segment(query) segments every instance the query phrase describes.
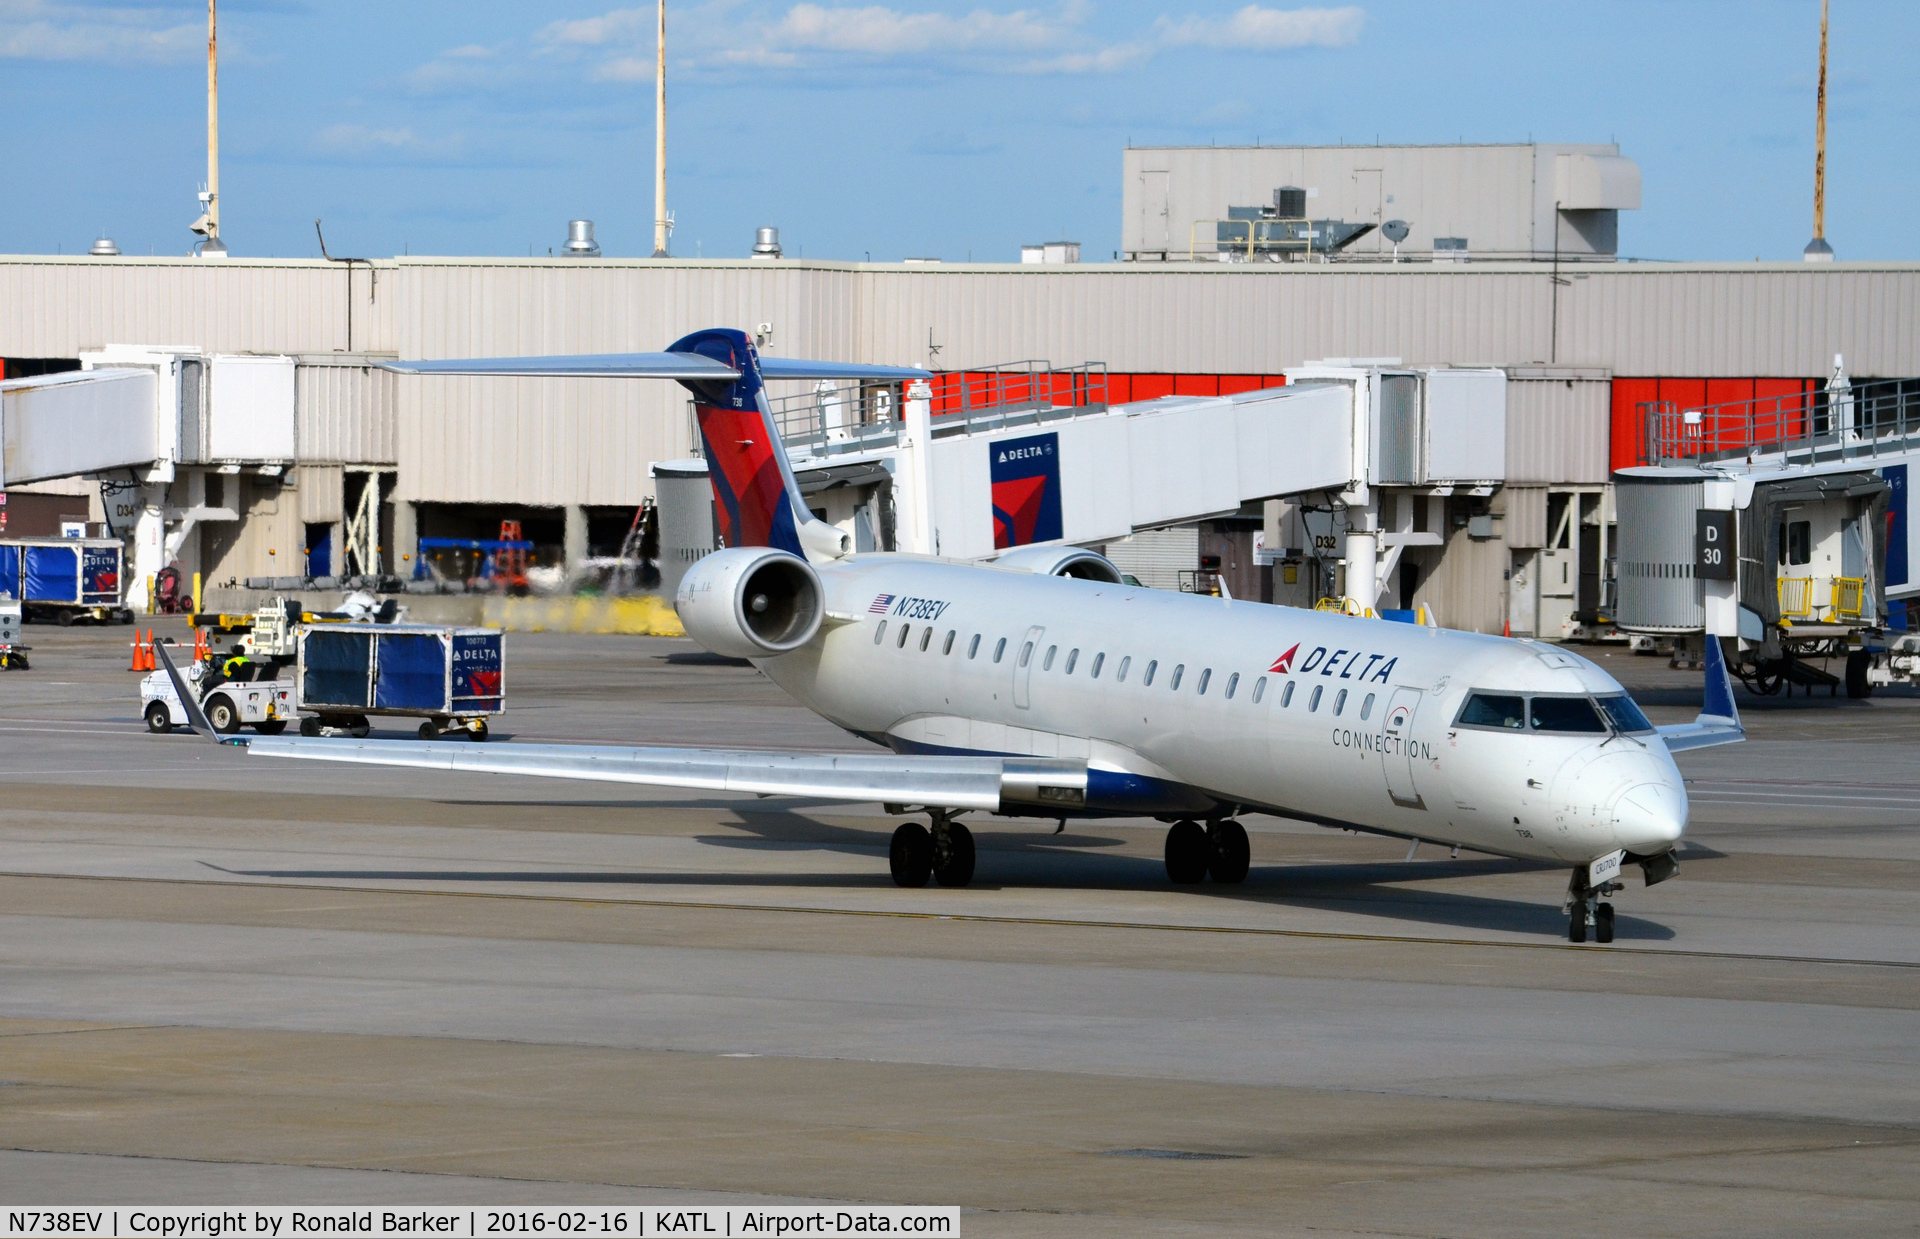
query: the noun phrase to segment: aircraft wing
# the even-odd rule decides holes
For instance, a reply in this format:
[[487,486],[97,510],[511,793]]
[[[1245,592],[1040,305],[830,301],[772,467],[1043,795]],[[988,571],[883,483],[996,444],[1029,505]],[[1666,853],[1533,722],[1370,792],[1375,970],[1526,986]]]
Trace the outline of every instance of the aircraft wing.
[[410,741],[275,737],[254,737],[239,741],[254,756],[636,784],[650,786],[997,811],[1014,804],[1083,804],[1088,771],[1085,762],[1021,758],[793,753],[665,747],[633,748],[524,743],[473,745]]
[[1710,635],[1705,638],[1705,694],[1702,711],[1693,723],[1662,726],[1655,729],[1671,751],[1676,752],[1744,741],[1744,731],[1733,695],[1731,678],[1726,666],[1719,639]]

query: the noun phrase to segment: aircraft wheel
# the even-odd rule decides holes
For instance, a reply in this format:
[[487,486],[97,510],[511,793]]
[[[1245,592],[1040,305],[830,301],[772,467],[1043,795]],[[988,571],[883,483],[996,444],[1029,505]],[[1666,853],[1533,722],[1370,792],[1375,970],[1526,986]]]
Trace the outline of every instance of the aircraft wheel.
[[898,886],[909,888],[924,887],[932,873],[934,859],[932,838],[924,826],[909,821],[899,826],[892,836],[889,859],[892,878]]
[[1223,820],[1212,824],[1208,830],[1208,872],[1214,882],[1221,884],[1237,884],[1243,882],[1250,868],[1250,848],[1247,835],[1243,827],[1235,821]]
[[1570,918],[1568,936],[1570,941],[1574,943],[1584,943],[1587,939],[1587,932],[1586,909],[1583,901],[1576,900]]
[[322,722],[318,716],[303,716],[299,724],[299,734],[304,737],[314,738],[321,736]]
[[1853,699],[1862,699],[1871,695],[1873,688],[1866,675],[1872,663],[1872,656],[1864,650],[1857,650],[1848,654],[1845,669],[1845,685],[1847,696]]
[[260,734],[268,736],[275,736],[284,732],[288,722],[282,718],[262,721],[253,725],[256,731]]
[[205,715],[208,722],[217,733],[230,735],[238,732],[242,726],[238,709],[230,699],[224,695],[216,695],[205,705]]
[[1196,884],[1204,880],[1207,871],[1209,852],[1207,832],[1192,820],[1182,820],[1173,824],[1168,832],[1165,847],[1165,862],[1169,880],[1178,885]]
[[1595,941],[1603,944],[1613,942],[1615,934],[1615,920],[1613,904],[1603,902],[1598,905],[1595,912]]
[[[975,845],[970,829],[956,822],[947,826],[947,845],[943,855],[938,856],[934,869],[934,877],[940,886],[957,888],[967,886],[974,876],[976,857]],[[943,851],[935,845],[936,854]]]
[[157,701],[149,704],[144,714],[145,723],[151,734],[169,734],[173,727],[169,708],[165,702]]

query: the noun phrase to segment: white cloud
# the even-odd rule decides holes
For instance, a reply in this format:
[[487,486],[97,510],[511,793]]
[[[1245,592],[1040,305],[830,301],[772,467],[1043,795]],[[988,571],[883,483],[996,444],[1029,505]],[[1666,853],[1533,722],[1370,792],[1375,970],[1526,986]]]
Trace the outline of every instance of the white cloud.
[[1002,14],[980,9],[958,16],[941,13],[905,13],[880,6],[827,8],[810,2],[795,5],[767,36],[767,43],[777,48],[849,52],[878,55],[891,55],[980,50],[1033,50],[1052,46],[1063,37],[1077,14],[1055,18],[1025,10]]
[[542,29],[536,37],[543,43],[596,47],[636,41],[644,36],[650,41],[658,14],[654,8],[633,8],[612,11],[593,18],[557,21]]
[[205,55],[206,26],[199,22],[179,23],[180,8],[156,5],[93,6],[48,0],[0,0],[0,58],[70,61],[143,62],[186,62]]
[[1163,18],[1156,28],[1157,39],[1165,46],[1203,46],[1217,49],[1271,51],[1313,46],[1344,47],[1357,41],[1367,18],[1364,10],[1357,7],[1280,10],[1248,5],[1225,19],[1191,16],[1176,24]]

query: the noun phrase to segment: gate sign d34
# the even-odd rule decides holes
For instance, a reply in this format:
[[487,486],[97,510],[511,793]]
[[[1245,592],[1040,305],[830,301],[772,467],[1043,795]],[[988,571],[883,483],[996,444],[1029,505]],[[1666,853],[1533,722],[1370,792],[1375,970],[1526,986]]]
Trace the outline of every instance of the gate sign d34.
[[1736,562],[1733,511],[1701,510],[1696,513],[1696,578],[1706,580],[1733,580],[1736,574]]

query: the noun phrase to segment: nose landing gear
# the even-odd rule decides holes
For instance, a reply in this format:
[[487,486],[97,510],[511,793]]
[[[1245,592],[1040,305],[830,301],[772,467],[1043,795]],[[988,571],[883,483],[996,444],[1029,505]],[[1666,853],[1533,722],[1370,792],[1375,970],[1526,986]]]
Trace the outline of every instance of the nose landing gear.
[[1569,915],[1568,939],[1574,943],[1586,943],[1590,931],[1595,942],[1605,944],[1613,942],[1615,935],[1615,914],[1613,904],[1602,901],[1603,897],[1624,889],[1623,884],[1613,881],[1604,882],[1598,886],[1588,886],[1585,869],[1575,869],[1564,908]]

